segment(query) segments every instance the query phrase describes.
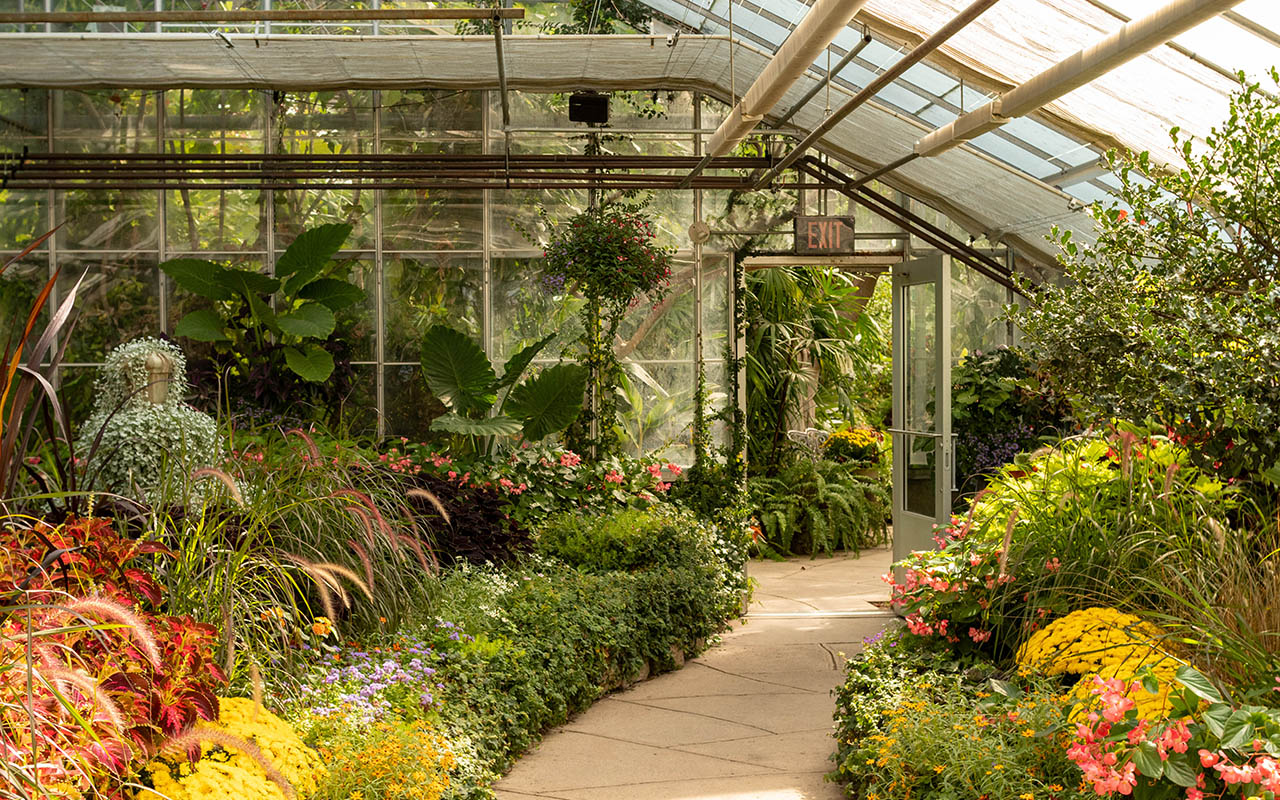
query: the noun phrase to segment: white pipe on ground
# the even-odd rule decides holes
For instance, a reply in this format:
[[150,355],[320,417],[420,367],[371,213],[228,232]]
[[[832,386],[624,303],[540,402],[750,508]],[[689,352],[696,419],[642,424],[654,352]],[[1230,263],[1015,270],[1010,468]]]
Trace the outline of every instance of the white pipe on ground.
[[788,89],[804,74],[868,0],[818,0],[784,42],[729,115],[707,142],[707,155],[718,158],[732,150],[782,98]]
[[917,155],[926,157],[940,154],[1001,125],[1011,119],[1025,115],[1092,81],[1139,55],[1166,43],[1176,36],[1230,9],[1243,0],[1175,0],[1150,15],[1131,21],[1103,40],[1063,60],[981,107],[960,117],[917,141],[914,150]]

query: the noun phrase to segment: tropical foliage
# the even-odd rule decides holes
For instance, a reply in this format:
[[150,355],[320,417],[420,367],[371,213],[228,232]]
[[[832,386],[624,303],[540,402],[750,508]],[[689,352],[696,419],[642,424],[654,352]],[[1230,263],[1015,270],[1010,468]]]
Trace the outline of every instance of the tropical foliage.
[[548,336],[523,349],[507,362],[502,378],[498,378],[482,348],[463,333],[443,325],[435,325],[422,336],[421,366],[428,388],[450,411],[432,421],[432,430],[474,438],[476,453],[489,453],[498,436],[520,433],[524,441],[534,443],[569,426],[579,414],[588,371],[578,364],[558,364],[546,367],[531,379],[521,382],[521,378],[537,356],[556,337]]
[[291,407],[298,399],[291,396],[292,386],[264,379],[269,375],[279,378],[286,370],[306,384],[321,384],[334,375],[335,359],[329,341],[339,322],[335,313],[365,300],[365,290],[338,276],[341,269],[330,264],[351,233],[351,224],[324,224],[301,233],[282,254],[269,275],[257,271],[226,266],[202,259],[178,258],[161,263],[161,269],[179,288],[209,302],[209,307],[190,311],[176,324],[174,335],[213,345],[216,379],[227,381],[227,395],[246,393],[264,406],[276,409]]
[[[766,472],[773,470],[785,459],[786,431],[813,425],[816,403],[851,406],[847,391],[851,382],[880,368],[884,345],[882,332],[874,317],[860,311],[869,298],[867,287],[841,271],[831,269],[778,267],[747,273],[747,427],[750,432],[748,455],[750,463],[761,464]],[[845,419],[858,416],[851,408],[846,408]]]
[[880,478],[859,475],[856,464],[801,459],[782,469],[775,477],[752,477],[748,483],[749,497],[762,532],[764,548],[780,554],[800,553],[804,554],[831,553],[838,548],[855,552],[884,542],[888,538],[887,519],[890,508],[890,498]]

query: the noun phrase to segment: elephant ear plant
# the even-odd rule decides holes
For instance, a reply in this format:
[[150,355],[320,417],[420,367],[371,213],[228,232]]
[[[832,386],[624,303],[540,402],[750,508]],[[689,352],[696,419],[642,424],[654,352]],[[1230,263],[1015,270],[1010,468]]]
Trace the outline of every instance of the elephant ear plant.
[[360,287],[331,275],[330,263],[351,232],[351,224],[327,224],[302,232],[277,261],[273,275],[227,267],[202,259],[182,258],[166,261],[159,266],[180,288],[214,302],[214,307],[192,311],[180,320],[173,333],[198,341],[213,343],[216,351],[229,356],[241,376],[247,376],[261,354],[280,350],[286,367],[304,381],[319,383],[328,380],[335,368],[334,356],[323,346],[337,325],[335,312],[363,301],[366,295]]
[[588,373],[585,367],[574,364],[558,364],[547,367],[531,379],[519,382],[534,359],[555,336],[549,336],[519,351],[508,362],[500,379],[480,345],[463,333],[444,325],[434,325],[424,334],[421,350],[421,366],[428,388],[450,411],[432,421],[432,430],[478,438],[477,452],[489,452],[498,436],[520,433],[525,441],[537,441],[570,425],[581,411]]

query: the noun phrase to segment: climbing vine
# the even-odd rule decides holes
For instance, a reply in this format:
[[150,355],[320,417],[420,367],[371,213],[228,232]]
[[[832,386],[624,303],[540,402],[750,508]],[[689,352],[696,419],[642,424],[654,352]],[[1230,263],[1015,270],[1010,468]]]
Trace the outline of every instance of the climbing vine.
[[621,454],[621,443],[618,433],[616,392],[622,369],[614,348],[617,331],[626,314],[642,302],[659,303],[669,289],[673,249],[657,245],[654,225],[643,211],[644,203],[614,202],[587,209],[570,219],[550,240],[543,252],[543,285],[556,290],[576,290],[588,300],[583,310],[583,361],[590,371],[586,408],[577,435],[581,436],[594,421],[595,435],[589,435],[588,450],[596,459]]

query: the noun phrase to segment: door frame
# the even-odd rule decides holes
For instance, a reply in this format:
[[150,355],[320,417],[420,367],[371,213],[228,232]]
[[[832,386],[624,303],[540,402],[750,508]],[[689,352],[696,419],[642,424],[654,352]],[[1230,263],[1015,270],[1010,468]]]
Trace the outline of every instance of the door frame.
[[[888,431],[894,436],[892,475],[893,558],[896,563],[916,550],[931,549],[934,525],[944,526],[950,522],[954,468],[954,449],[951,414],[951,280],[952,258],[945,254],[937,254],[905,262],[892,270],[892,426]],[[934,406],[932,431],[910,430],[906,424],[906,383],[909,374],[907,360],[910,316],[907,312],[908,287],[934,284]],[[934,518],[907,509],[907,436],[930,435],[935,441]]]

